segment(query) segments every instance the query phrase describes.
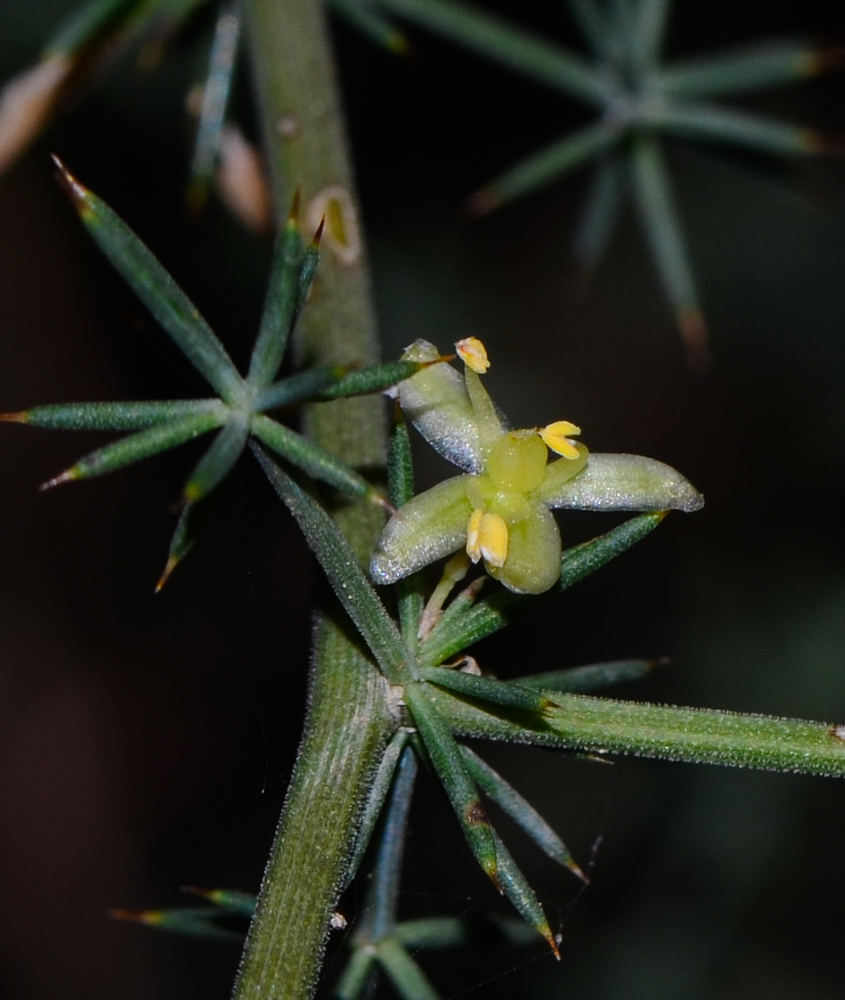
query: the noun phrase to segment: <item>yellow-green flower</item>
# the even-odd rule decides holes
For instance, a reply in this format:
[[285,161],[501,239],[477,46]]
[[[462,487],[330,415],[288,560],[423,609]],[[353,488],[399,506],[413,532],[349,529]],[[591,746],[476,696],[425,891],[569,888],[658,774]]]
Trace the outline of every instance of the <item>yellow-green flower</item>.
[[[474,563],[483,560],[486,571],[514,592],[538,594],[550,589],[560,576],[562,546],[552,508],[653,511],[671,509],[698,510],[704,499],[679,472],[653,459],[621,454],[589,454],[586,447],[572,438],[582,432],[575,424],[561,419],[543,428],[509,430],[478,377],[490,366],[483,343],[473,337],[455,345],[466,366],[463,379],[449,364],[432,365],[399,385],[395,391],[400,407],[429,443],[466,474],[446,480],[399,508],[386,525],[371,562],[371,574],[377,583],[390,584],[463,547]],[[440,356],[436,346],[419,340],[405,351],[403,359],[431,362]],[[549,450],[559,456],[550,461]]]

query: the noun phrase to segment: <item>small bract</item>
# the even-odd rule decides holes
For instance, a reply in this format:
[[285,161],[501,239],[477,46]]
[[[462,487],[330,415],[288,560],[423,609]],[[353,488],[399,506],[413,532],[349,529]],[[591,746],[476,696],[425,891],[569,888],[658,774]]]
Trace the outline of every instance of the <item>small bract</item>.
[[[378,584],[392,583],[463,547],[474,563],[483,560],[486,571],[512,591],[537,595],[551,588],[560,577],[562,545],[552,508],[616,511],[698,510],[705,501],[695,488],[673,468],[652,459],[624,454],[590,454],[584,445],[572,439],[582,431],[575,424],[562,419],[542,428],[511,430],[483,387],[480,376],[490,368],[486,350],[479,339],[469,338],[454,345],[465,366],[464,377],[448,364],[431,365],[393,389],[403,412],[436,451],[465,472],[414,497],[391,517],[383,532],[371,562],[371,575]],[[441,357],[436,346],[420,339],[404,351],[403,359],[425,362]]]

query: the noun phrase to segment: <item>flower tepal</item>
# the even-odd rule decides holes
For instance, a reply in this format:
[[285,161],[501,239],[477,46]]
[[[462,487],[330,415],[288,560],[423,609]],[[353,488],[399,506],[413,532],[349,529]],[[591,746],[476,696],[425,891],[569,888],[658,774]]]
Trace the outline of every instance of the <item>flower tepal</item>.
[[[511,430],[483,387],[480,376],[489,366],[486,350],[477,338],[468,338],[455,345],[465,367],[463,378],[448,364],[433,365],[401,383],[394,392],[406,416],[435,449],[464,472],[413,498],[393,515],[382,534],[371,563],[372,577],[380,584],[390,584],[463,547],[474,563],[483,560],[486,571],[514,592],[537,594],[550,589],[560,576],[562,545],[552,508],[647,511],[700,509],[704,499],[684,477],[667,465],[641,456],[590,453],[576,438],[581,428],[564,419],[540,428]],[[403,358],[423,362],[439,357],[438,349],[426,341],[417,341],[405,351]]]

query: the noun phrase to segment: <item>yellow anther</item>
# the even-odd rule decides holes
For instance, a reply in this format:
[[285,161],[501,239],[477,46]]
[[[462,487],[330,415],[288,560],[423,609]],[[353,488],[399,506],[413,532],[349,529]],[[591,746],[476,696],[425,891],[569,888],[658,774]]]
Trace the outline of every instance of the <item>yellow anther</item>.
[[496,568],[502,568],[507,557],[509,536],[506,521],[497,513],[485,513],[482,517],[478,534],[481,553],[486,563]]
[[579,455],[576,445],[567,435],[579,435],[582,429],[567,420],[561,420],[553,423],[539,430],[539,435],[548,448],[567,459],[577,459]]
[[479,562],[482,557],[480,542],[480,528],[484,513],[482,509],[474,509],[469,520],[467,528],[467,537],[466,552],[474,564]]
[[478,374],[485,374],[490,366],[485,346],[478,338],[470,337],[459,341],[455,345],[458,355],[471,370]]

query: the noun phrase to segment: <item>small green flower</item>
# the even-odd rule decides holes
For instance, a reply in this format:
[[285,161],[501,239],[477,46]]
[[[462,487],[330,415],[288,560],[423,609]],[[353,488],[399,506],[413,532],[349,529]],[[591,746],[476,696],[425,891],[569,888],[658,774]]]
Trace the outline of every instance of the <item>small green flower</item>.
[[[413,498],[392,516],[381,537],[371,563],[371,575],[378,584],[391,584],[464,547],[473,563],[483,560],[486,571],[515,593],[540,594],[552,587],[561,575],[561,539],[552,508],[653,511],[701,509],[704,500],[695,488],[673,468],[649,458],[620,454],[589,454],[585,446],[570,439],[581,430],[569,421],[557,421],[544,428],[509,430],[478,377],[490,366],[482,343],[472,337],[455,345],[465,364],[464,379],[449,364],[434,365],[401,383],[394,392],[402,409],[433,448],[467,474],[451,478]],[[405,351],[402,359],[425,362],[441,356],[429,342],[417,341]],[[549,462],[549,449],[561,457]]]

